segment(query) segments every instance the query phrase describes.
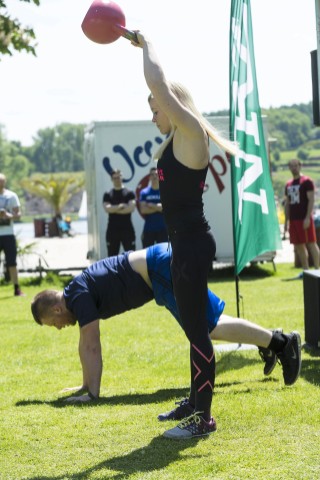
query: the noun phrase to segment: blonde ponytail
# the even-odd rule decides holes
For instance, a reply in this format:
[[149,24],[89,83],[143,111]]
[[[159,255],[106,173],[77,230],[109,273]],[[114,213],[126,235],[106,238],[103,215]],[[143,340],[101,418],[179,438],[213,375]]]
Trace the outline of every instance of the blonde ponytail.
[[[199,122],[208,135],[220,149],[232,155],[235,155],[237,151],[237,144],[228,139],[218,132],[204,116],[198,111],[188,90],[182,84],[175,82],[169,82],[169,86],[172,93],[176,96],[183,106],[184,106],[188,109],[198,118]],[[161,145],[154,155],[154,159],[158,161],[166,147],[172,139],[176,129],[174,125],[169,135]],[[148,98],[149,103],[153,96],[151,93]]]

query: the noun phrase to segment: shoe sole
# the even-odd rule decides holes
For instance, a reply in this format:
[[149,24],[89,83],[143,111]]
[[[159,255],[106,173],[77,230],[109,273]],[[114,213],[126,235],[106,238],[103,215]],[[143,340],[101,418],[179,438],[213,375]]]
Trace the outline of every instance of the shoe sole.
[[267,376],[271,375],[271,374],[273,371],[277,363],[277,357],[275,353],[274,360],[274,361],[272,365],[270,363],[269,366],[268,370],[265,370],[264,368],[264,375]]
[[173,436],[166,434],[169,432],[164,432],[163,435],[163,437],[171,440],[191,440],[195,438],[206,437],[213,433],[218,429],[216,427],[215,429],[209,432],[201,434],[188,436]]

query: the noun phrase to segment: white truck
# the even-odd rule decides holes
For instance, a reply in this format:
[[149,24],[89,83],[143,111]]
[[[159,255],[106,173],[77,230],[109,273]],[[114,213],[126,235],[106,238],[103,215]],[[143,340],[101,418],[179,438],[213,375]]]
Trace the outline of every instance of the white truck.
[[[152,155],[164,139],[159,133],[155,125],[150,121],[118,121],[116,122],[94,122],[86,129],[84,149],[87,199],[88,233],[88,258],[94,261],[107,256],[106,241],[105,237],[108,217],[103,207],[103,194],[112,188],[110,172],[117,169],[122,170],[124,186],[136,192],[136,197],[138,201],[140,190],[147,185],[150,168],[155,165]],[[210,159],[205,192],[203,197],[206,216],[212,229],[217,245],[216,262],[233,263],[234,256],[233,247],[232,208],[230,163],[225,153],[218,149],[213,142],[210,142]],[[132,219],[136,235],[136,248],[142,248],[141,235],[143,228],[144,220],[137,207],[132,215]],[[208,117],[209,121],[222,133],[227,134],[229,130],[229,117]],[[275,251],[265,254],[261,260],[273,261]]]

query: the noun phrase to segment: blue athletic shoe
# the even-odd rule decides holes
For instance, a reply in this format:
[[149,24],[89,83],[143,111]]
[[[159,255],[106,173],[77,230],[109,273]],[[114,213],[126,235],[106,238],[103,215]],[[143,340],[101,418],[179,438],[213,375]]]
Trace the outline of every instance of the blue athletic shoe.
[[194,409],[194,408],[190,403],[188,398],[183,399],[183,400],[176,402],[177,407],[172,410],[168,412],[164,413],[158,415],[158,419],[159,421],[180,420],[184,418],[188,417],[193,413]]

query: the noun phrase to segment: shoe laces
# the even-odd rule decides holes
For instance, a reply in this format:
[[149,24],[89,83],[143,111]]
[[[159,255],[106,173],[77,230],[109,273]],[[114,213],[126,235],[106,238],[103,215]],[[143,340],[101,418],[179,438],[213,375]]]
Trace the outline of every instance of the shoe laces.
[[186,398],[183,399],[175,402],[175,405],[182,406],[188,404],[189,404],[189,400]]
[[193,423],[197,424],[197,425],[201,423],[201,414],[205,413],[204,412],[198,411],[191,414],[191,415],[182,420],[180,424],[179,423],[179,428],[183,429],[184,428],[185,428]]

